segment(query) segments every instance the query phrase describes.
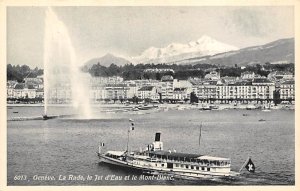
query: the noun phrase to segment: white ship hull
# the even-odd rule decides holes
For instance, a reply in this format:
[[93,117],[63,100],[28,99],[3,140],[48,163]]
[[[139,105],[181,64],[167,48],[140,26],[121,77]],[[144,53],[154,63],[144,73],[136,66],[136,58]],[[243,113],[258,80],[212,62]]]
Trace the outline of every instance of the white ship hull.
[[[171,176],[175,178],[188,179],[207,179],[227,177],[233,177],[238,175],[240,173],[232,172],[230,168],[231,164],[231,160],[228,158],[215,157],[211,156],[196,154],[185,153],[181,153],[174,151],[163,151],[163,142],[160,141],[160,133],[155,133],[155,141],[151,144],[149,144],[145,150],[136,151],[128,152],[128,146],[126,151],[108,151],[102,154],[101,153],[101,148],[99,148],[98,156],[101,162],[102,162],[120,167],[124,167],[133,170],[137,170],[143,173],[151,175],[166,175]],[[128,132],[128,139],[129,135],[130,130]]]
[[230,171],[230,172],[223,173],[217,172],[195,172],[194,170],[176,169],[172,169],[159,167],[155,167],[150,164],[153,162],[150,162],[142,164],[135,164],[132,162],[121,161],[121,160],[108,157],[102,154],[103,155],[99,155],[100,162],[103,162],[109,164],[127,168],[134,170],[138,170],[146,174],[153,175],[165,174],[170,175],[176,178],[185,179],[210,179],[215,178],[230,177],[234,177],[239,175],[239,173]]

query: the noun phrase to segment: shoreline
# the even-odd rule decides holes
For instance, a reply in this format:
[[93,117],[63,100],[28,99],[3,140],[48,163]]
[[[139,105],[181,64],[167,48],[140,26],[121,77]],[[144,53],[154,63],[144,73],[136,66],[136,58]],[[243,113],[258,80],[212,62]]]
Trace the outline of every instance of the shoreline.
[[[157,108],[176,109],[180,110],[189,109],[203,109],[206,105],[211,105],[219,107],[215,109],[210,109],[213,110],[236,109],[239,109],[244,110],[248,108],[246,107],[250,105],[254,106],[254,105],[258,108],[251,108],[251,110],[264,110],[263,106],[265,105],[263,104],[240,104],[236,105],[232,104],[222,104],[218,103],[214,104],[200,103],[196,105],[190,104],[175,104],[166,103],[162,104],[148,104],[149,106],[154,105],[159,107]],[[117,103],[113,104],[92,104],[91,107],[98,108],[98,107],[107,108],[134,108],[142,105],[144,104],[132,104],[128,105],[124,104]],[[293,104],[278,104],[278,105],[271,108],[269,109],[272,110],[279,110],[277,109],[284,110],[295,110],[295,105]],[[6,108],[13,107],[44,107],[44,104],[39,103],[37,104],[7,104]],[[53,104],[48,106],[52,107],[72,107],[72,105],[70,104]]]

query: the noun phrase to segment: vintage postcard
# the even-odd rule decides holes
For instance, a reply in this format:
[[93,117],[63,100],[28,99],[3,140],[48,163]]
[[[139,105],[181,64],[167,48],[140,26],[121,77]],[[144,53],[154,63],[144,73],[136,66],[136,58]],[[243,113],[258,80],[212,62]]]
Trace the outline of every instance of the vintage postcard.
[[187,4],[180,2],[172,3],[158,2],[154,3],[110,2],[83,3],[55,2],[33,3],[4,2],[1,8],[5,19],[3,34],[5,59],[3,65],[3,105],[1,112],[3,119],[1,135],[3,139],[2,160],[5,172],[1,172],[1,190],[20,189],[65,189],[72,185],[81,190],[93,186],[98,189],[115,189],[134,186],[163,186],[164,190],[182,186],[197,189],[221,189],[215,186],[250,187],[254,189],[264,189],[270,186],[280,189],[296,189],[296,123],[295,119],[296,101],[296,31],[300,29],[296,22],[298,6],[297,1],[283,2],[271,1],[260,4],[241,4],[198,2]]

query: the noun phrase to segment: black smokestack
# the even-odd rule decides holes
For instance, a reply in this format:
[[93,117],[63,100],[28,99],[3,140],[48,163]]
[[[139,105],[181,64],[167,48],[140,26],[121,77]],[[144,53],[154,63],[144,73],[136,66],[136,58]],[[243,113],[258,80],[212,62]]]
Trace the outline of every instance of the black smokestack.
[[157,132],[155,135],[155,141],[160,141],[160,137],[161,133]]

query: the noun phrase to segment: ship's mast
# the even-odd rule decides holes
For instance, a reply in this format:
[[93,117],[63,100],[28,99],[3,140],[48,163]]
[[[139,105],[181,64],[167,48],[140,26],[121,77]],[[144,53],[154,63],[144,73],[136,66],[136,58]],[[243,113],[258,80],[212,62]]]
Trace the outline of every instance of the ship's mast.
[[130,133],[130,129],[128,129],[128,133],[127,142],[126,154],[128,151],[129,141]]
[[202,121],[199,128],[199,148],[200,150],[201,142],[201,137],[202,131],[201,133],[202,129]]
[[131,122],[131,125],[128,130],[127,143],[126,152],[127,154],[129,150],[127,149],[129,149],[129,145],[130,131],[133,130],[134,130],[134,121],[131,119],[129,119],[129,122]]

